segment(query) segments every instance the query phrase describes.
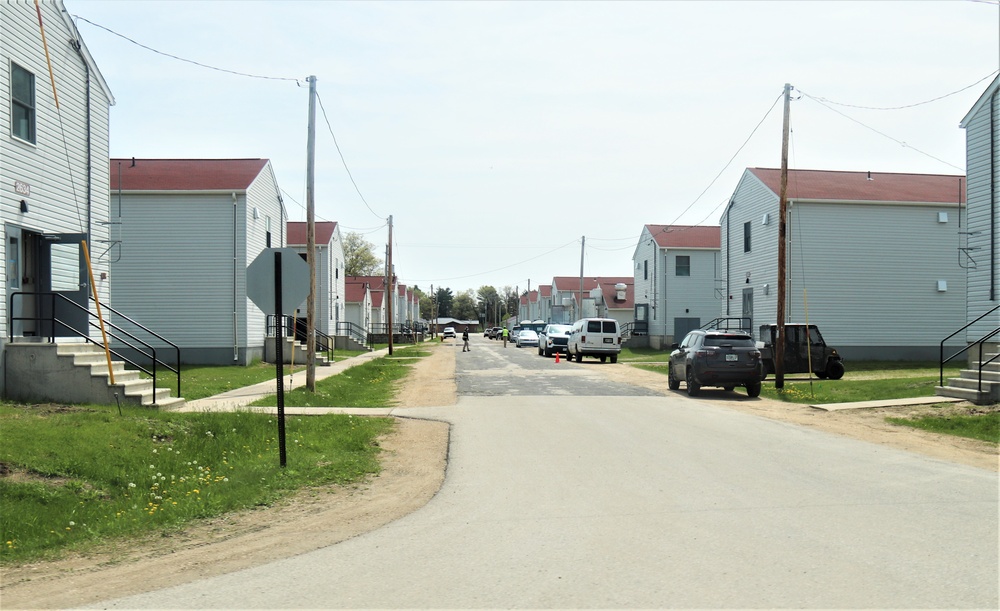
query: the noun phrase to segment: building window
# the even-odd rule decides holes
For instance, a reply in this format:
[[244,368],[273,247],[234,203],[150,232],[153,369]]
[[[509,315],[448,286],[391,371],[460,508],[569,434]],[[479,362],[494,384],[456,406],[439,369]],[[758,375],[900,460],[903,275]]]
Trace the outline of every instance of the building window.
[[751,222],[745,222],[744,225],[744,252],[751,252]]
[[690,261],[690,256],[676,256],[676,263],[675,272],[676,276],[691,276]]
[[644,280],[648,280],[648,260],[643,261]]
[[16,64],[11,63],[11,101],[12,135],[21,140],[34,144],[36,140],[36,120],[35,97],[34,75]]

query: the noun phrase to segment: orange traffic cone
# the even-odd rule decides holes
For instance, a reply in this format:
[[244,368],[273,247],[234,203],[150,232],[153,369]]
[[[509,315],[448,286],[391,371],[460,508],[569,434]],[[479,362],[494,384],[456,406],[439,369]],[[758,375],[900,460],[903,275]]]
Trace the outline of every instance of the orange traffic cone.
[[558,363],[560,362],[560,354],[557,350],[555,353],[555,362]]

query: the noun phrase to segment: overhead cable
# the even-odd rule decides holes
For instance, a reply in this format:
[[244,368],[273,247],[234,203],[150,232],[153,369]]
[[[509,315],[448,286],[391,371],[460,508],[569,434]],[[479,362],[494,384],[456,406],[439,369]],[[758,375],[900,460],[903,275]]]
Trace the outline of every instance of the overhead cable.
[[800,93],[817,101],[821,101],[833,105],[859,109],[882,111],[901,110],[920,106],[932,103],[960,93],[977,86],[983,82],[996,76],[999,72],[995,69],[993,72],[973,83],[960,89],[925,101],[893,107],[877,107],[860,105],[838,102],[822,97],[810,95],[798,89]]
[[316,95],[319,105],[330,134],[332,138],[337,151],[341,159],[345,169],[353,185],[361,200],[372,214],[379,218],[385,218],[374,211],[365,199],[353,177],[338,143],[330,122],[322,102],[321,97],[317,89]]
[[300,79],[289,77],[280,77],[259,75],[221,68],[181,57],[155,49],[117,32],[105,26],[99,24],[77,15],[71,15],[74,19],[85,22],[93,26],[106,31],[148,51],[173,59],[208,69],[244,77],[267,80],[286,81],[294,82],[301,87]]

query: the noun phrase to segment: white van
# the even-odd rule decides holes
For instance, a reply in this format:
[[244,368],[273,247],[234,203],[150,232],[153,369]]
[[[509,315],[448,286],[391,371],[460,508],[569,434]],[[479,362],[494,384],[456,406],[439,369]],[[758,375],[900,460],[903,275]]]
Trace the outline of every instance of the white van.
[[609,356],[612,363],[616,363],[621,349],[621,337],[620,328],[617,320],[608,318],[584,318],[575,322],[570,330],[567,348],[567,358],[572,361],[574,356],[579,363],[584,356],[590,356],[599,357],[603,364]]

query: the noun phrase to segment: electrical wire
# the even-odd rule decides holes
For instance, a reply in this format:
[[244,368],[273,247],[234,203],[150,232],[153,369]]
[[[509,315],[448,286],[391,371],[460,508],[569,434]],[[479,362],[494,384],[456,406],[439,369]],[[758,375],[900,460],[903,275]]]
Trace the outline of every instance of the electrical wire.
[[328,117],[320,95],[317,89],[316,95],[322,114],[341,160],[348,175],[353,185],[361,200],[372,214],[379,218],[386,218],[382,215],[379,215],[373,210],[364,197],[353,177],[342,152],[340,148]]
[[411,282],[438,282],[460,280],[477,277],[515,267],[561,250],[579,242],[575,239],[567,243],[533,257],[505,266],[468,275],[448,278],[420,279],[411,280]]
[[288,81],[295,82],[298,86],[302,86],[300,79],[289,77],[278,77],[252,74],[218,67],[206,64],[167,53],[146,45],[104,26],[77,15],[70,15],[73,19],[85,22],[93,26],[106,31],[148,51],[173,59],[208,69],[233,75],[265,80]]
[[994,70],[992,73],[967,86],[957,90],[925,101],[893,107],[876,107],[851,104],[833,101],[823,97],[813,96],[804,92],[800,89],[798,90],[801,94],[816,100],[839,106],[859,109],[883,111],[899,110],[917,107],[938,101],[968,90],[997,75],[1000,71]]
[[855,123],[906,148],[912,149],[912,150],[938,162],[953,168],[961,172],[965,172],[965,169],[956,165],[934,156],[874,128],[832,107],[815,97],[800,91],[802,95],[812,100],[831,111],[842,116]]

